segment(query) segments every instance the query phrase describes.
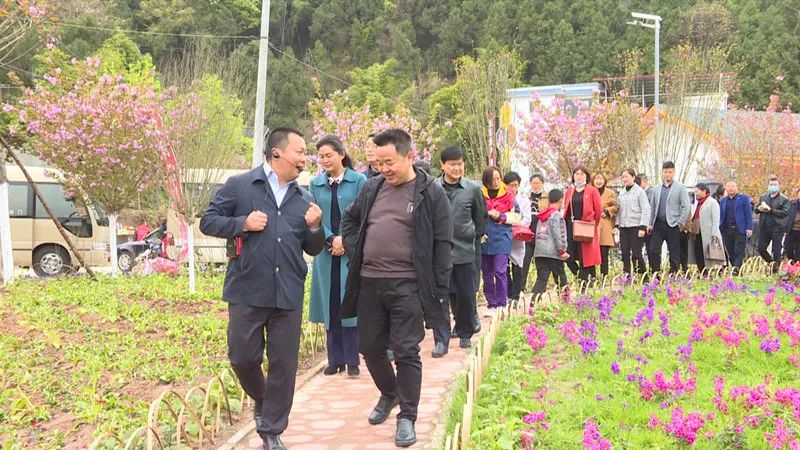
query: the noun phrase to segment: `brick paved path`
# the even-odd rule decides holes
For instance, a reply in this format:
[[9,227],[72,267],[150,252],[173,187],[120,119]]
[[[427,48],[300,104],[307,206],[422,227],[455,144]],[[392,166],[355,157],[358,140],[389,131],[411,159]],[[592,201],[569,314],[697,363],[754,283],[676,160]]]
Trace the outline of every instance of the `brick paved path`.
[[[367,418],[378,399],[379,395],[362,361],[360,378],[349,378],[344,373],[333,376],[317,375],[297,391],[288,429],[281,437],[289,450],[338,450],[395,449],[394,437],[398,408],[394,409],[389,419],[383,424],[375,426],[368,424]],[[421,355],[423,363],[423,376],[421,398],[416,428],[418,443],[411,448],[430,448],[434,430],[441,415],[456,375],[464,365],[469,350],[458,349],[458,339],[451,340],[449,353],[443,359],[433,359],[430,354],[434,344],[431,330],[427,330],[425,339],[421,344]],[[239,450],[263,448],[261,440],[255,431],[251,431],[232,448]],[[483,328],[488,329],[488,319],[483,319]]]

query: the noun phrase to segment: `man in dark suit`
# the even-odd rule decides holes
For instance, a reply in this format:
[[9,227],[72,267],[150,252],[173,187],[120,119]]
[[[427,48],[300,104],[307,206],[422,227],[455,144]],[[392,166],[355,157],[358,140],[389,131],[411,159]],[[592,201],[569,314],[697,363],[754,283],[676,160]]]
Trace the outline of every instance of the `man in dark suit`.
[[[245,173],[229,178],[206,210],[200,222],[200,229],[205,234],[235,241],[241,239],[241,251],[229,261],[223,289],[223,298],[229,304],[228,351],[232,367],[245,391],[254,401],[254,416],[258,433],[263,438],[265,450],[285,450],[279,435],[287,428],[294,392],[300,342],[305,280],[308,268],[302,254],[319,255],[325,244],[324,233],[320,228],[322,212],[311,200],[311,195],[297,184],[296,180],[306,163],[306,146],[301,132],[291,128],[276,128],[269,134],[265,148],[265,163]],[[261,367],[266,343],[268,373],[266,381]]]
[[751,202],[749,197],[738,192],[738,186],[736,182],[730,181],[726,185],[726,195],[720,202],[720,228],[725,249],[730,263],[734,268],[734,274],[741,268],[745,256],[746,242],[753,234],[753,218]]

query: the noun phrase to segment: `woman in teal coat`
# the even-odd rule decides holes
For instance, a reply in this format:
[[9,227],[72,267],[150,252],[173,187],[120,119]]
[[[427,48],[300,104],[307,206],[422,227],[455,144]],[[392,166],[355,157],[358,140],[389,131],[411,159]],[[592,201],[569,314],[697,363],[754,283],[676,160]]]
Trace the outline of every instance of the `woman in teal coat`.
[[340,139],[332,135],[327,135],[317,142],[318,162],[325,171],[310,182],[310,189],[316,203],[323,211],[323,223],[328,248],[315,258],[312,271],[312,285],[309,318],[311,322],[324,323],[327,333],[328,367],[324,370],[324,375],[333,375],[347,368],[348,376],[359,376],[359,359],[357,337],[357,318],[339,319],[340,304],[344,296],[345,283],[348,272],[348,260],[341,235],[341,219],[345,210],[356,198],[358,193],[366,180],[365,176],[353,170],[351,161]]

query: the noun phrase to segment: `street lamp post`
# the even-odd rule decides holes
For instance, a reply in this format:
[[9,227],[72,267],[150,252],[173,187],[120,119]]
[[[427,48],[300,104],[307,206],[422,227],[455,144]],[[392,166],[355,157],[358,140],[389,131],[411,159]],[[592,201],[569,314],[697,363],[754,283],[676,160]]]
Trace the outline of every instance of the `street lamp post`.
[[253,143],[253,155],[252,166],[255,167],[262,163],[263,148],[265,136],[264,128],[267,73],[267,63],[269,52],[269,43],[268,39],[269,35],[270,0],[263,0],[262,4],[260,34],[256,102]]
[[655,117],[654,126],[654,149],[657,155],[659,115],[660,91],[660,40],[661,16],[655,15],[632,12],[631,15],[635,20],[628,22],[628,24],[650,28],[655,30],[655,49],[654,80],[655,87],[654,98]]

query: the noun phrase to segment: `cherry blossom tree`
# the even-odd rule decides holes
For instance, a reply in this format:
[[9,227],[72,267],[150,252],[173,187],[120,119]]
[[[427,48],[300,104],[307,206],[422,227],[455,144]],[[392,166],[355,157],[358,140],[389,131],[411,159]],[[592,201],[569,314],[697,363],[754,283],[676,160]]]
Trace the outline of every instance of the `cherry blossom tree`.
[[594,104],[590,106],[583,102],[574,100],[568,102],[562,98],[556,98],[548,106],[535,97],[529,117],[522,116],[522,123],[517,135],[521,149],[529,164],[547,175],[554,182],[566,184],[570,178],[572,169],[582,164],[593,170],[604,167],[607,155],[599,143],[604,127],[604,118],[607,114],[606,105]]
[[719,152],[717,160],[712,163],[709,169],[709,174],[722,180],[736,179],[741,191],[753,195],[760,193],[765,189],[768,175],[775,175],[779,178],[784,189],[800,187],[797,175],[800,170],[800,114],[793,113],[788,105],[781,105],[779,95],[771,95],[766,111],[756,111],[751,108],[733,108],[723,120],[718,148]]
[[309,109],[311,113],[314,133],[312,139],[316,140],[329,133],[336,135],[341,139],[351,156],[359,167],[365,167],[364,152],[369,134],[392,128],[399,128],[405,130],[411,135],[413,142],[413,150],[417,159],[429,160],[434,152],[439,141],[438,132],[442,126],[433,123],[423,124],[413,117],[409,109],[402,105],[398,105],[391,114],[384,113],[376,114],[372,112],[369,103],[359,107],[350,107],[342,106],[348,95],[347,91],[338,91],[327,99],[316,99],[309,103]]
[[90,57],[85,60],[72,62],[75,78],[62,79],[62,69],[56,66],[31,88],[25,88],[16,106],[5,106],[6,112],[15,112],[19,122],[33,139],[35,156],[60,170],[59,181],[69,188],[81,191],[102,205],[109,212],[110,246],[113,275],[117,274],[116,253],[116,223],[119,212],[132,206],[140,193],[161,185],[163,178],[159,155],[161,133],[156,126],[156,118],[162,114],[162,105],[168,98],[168,93],[157,93],[152,86],[125,84],[122,75],[104,74],[100,69],[100,58]]

